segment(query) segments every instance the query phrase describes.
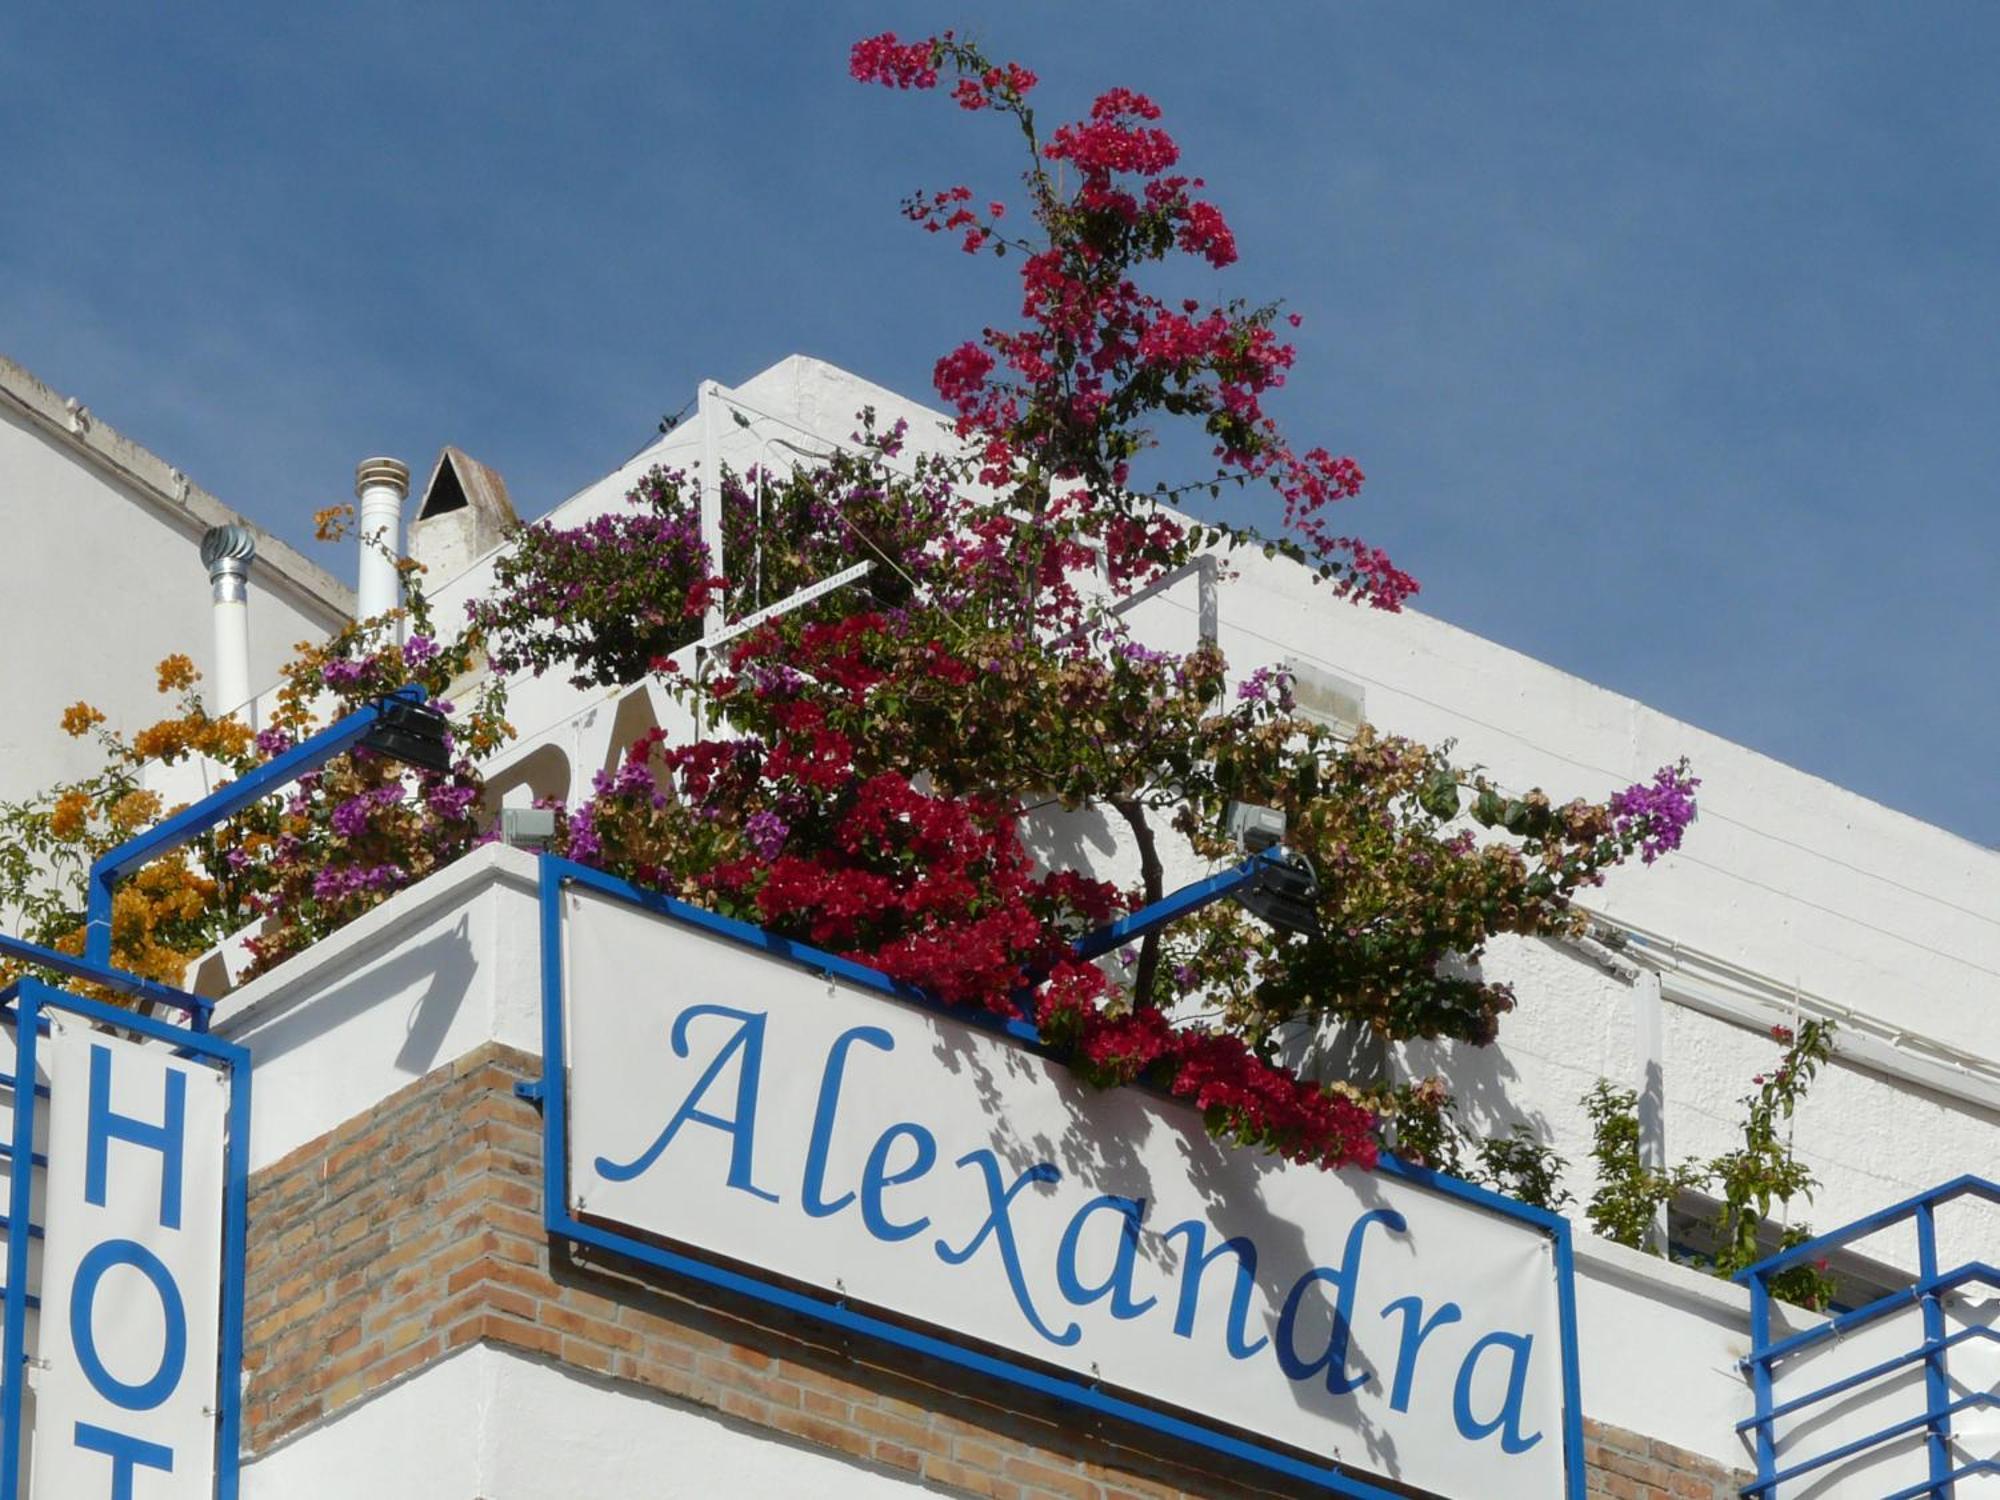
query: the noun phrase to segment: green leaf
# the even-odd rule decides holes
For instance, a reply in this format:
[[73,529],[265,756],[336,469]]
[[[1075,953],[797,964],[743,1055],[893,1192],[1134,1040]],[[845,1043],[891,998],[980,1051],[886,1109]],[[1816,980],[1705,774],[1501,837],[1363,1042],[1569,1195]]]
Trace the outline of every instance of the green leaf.
[[1448,771],[1440,771],[1426,782],[1419,793],[1419,805],[1429,814],[1440,821],[1448,821],[1457,816],[1459,806],[1458,785],[1455,775]]

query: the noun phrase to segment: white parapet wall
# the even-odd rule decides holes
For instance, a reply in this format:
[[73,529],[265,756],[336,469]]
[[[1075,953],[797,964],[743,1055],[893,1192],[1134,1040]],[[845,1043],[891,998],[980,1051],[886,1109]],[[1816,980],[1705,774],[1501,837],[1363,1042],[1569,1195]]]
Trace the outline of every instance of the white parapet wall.
[[727,1496],[809,1496],[816,1500],[860,1500],[885,1494],[936,1493],[931,1487],[882,1467],[752,1433],[718,1413],[655,1397],[518,1353],[476,1344],[424,1369],[324,1426],[312,1428],[244,1466],[241,1481],[243,1500],[352,1500],[356,1495],[415,1500],[545,1500],[560,1496],[645,1496],[647,1500],[714,1500]]

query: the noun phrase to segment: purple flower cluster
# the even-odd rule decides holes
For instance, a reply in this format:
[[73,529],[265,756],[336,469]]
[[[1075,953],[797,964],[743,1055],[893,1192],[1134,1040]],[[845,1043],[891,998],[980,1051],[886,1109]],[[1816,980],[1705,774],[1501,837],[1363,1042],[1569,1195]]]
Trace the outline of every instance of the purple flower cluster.
[[369,663],[341,658],[328,661],[322,666],[322,679],[328,687],[338,691],[350,689],[360,685],[367,675]]
[[467,817],[479,794],[475,786],[444,782],[433,786],[425,793],[425,803],[436,816],[447,821],[459,821]]
[[759,662],[752,665],[745,674],[745,682],[759,698],[794,697],[806,684],[807,678],[787,664]]
[[1294,674],[1280,667],[1264,667],[1253,672],[1240,683],[1237,690],[1237,697],[1240,702],[1256,704],[1270,704],[1284,712],[1290,712],[1296,704],[1293,695]]
[[761,810],[750,815],[744,822],[743,831],[746,839],[761,859],[773,860],[782,849],[790,830],[789,825],[775,813],[767,810]]
[[436,641],[428,636],[417,634],[410,637],[403,645],[402,652],[405,664],[412,669],[420,668],[438,655],[440,649]]
[[354,839],[366,831],[370,819],[376,810],[400,803],[405,795],[404,787],[397,783],[393,783],[345,800],[333,809],[330,821],[334,832],[342,838]]
[[1171,653],[1154,650],[1133,639],[1127,638],[1116,641],[1111,649],[1122,659],[1142,667],[1167,663],[1173,660]]
[[313,896],[322,901],[334,901],[365,891],[389,891],[401,887],[408,879],[407,872],[397,865],[385,863],[367,867],[353,866],[323,869],[314,877]]
[[293,740],[289,732],[281,728],[271,727],[259,732],[255,737],[254,743],[257,751],[266,758],[272,758],[292,748]]
[[593,792],[597,798],[643,798],[656,807],[664,807],[667,799],[665,791],[659,786],[652,769],[645,760],[626,759],[615,772],[598,771],[593,778]]
[[1686,760],[1659,769],[1650,782],[1637,783],[1614,794],[1609,801],[1615,834],[1622,839],[1639,839],[1643,863],[1651,864],[1662,854],[1676,850],[1697,812],[1693,791],[1701,781],[1690,774]]
[[573,860],[588,865],[595,865],[603,856],[602,840],[596,829],[593,805],[586,804],[570,817],[567,827],[568,840],[567,855]]

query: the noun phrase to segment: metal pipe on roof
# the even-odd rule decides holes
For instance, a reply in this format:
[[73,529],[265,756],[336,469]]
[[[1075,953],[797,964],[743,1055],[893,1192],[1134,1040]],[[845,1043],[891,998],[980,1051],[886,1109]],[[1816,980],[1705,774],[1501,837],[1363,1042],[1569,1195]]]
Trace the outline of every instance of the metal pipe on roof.
[[[398,611],[403,603],[401,574],[397,565],[403,553],[403,503],[409,491],[409,471],[406,465],[392,458],[380,456],[366,459],[357,466],[356,477],[361,552],[358,579],[357,617],[366,621]],[[400,644],[404,637],[404,623],[399,617],[392,626],[391,637]]]
[[256,554],[255,537],[245,526],[225,525],[208,528],[200,543],[200,556],[208,571],[211,588],[214,641],[214,713],[220,717],[242,709],[247,716],[253,709],[249,657],[248,575]]

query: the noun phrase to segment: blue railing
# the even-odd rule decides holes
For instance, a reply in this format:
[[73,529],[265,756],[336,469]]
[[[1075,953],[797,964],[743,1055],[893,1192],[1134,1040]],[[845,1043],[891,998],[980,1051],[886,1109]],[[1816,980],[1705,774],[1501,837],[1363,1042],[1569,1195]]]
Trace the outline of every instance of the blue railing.
[[[1981,1474],[2000,1474],[2000,1460],[1984,1457],[1953,1467],[1952,1418],[1962,1411],[2000,1407],[2000,1392],[1971,1391],[1954,1397],[1948,1371],[1949,1351],[1972,1340],[2000,1340],[2000,1329],[1972,1325],[1947,1334],[1944,1300],[1953,1289],[1971,1284],[2000,1288],[2000,1269],[1978,1259],[1941,1272],[1935,1211],[1945,1203],[1965,1196],[2000,1205],[2000,1186],[1969,1174],[1762,1260],[1735,1276],[1751,1293],[1752,1350],[1741,1363],[1752,1385],[1755,1415],[1737,1428],[1753,1435],[1758,1478],[1739,1492],[1750,1500],[1778,1500],[1779,1485],[1825,1477],[1832,1466],[1886,1452],[1888,1446],[1923,1433],[1928,1478],[1884,1496],[1883,1500],[1949,1499],[1957,1482]],[[1797,1333],[1773,1337],[1770,1281],[1781,1272],[1825,1257],[1839,1248],[1909,1221],[1915,1227],[1919,1272],[1910,1284]],[[1827,1414],[1823,1403],[1922,1364],[1925,1400],[1921,1412],[1780,1466],[1780,1424],[1799,1423]],[[1774,1375],[1781,1362],[1828,1346],[1853,1330],[1914,1308],[1921,1312],[1922,1340],[1914,1347],[1779,1402],[1774,1401]]]
[[[169,818],[96,858],[88,874],[85,963],[92,973],[73,968],[64,971],[90,978],[111,967],[114,897],[118,881],[150,862],[183,846],[240,811],[277,792],[357,746],[376,749],[394,759],[412,759],[404,741],[391,733],[400,717],[421,709],[428,699],[422,686],[411,684],[398,689],[361,708]],[[208,1030],[210,1006],[203,1000],[191,1016],[196,1031]],[[63,966],[45,956],[29,960],[57,969]]]

